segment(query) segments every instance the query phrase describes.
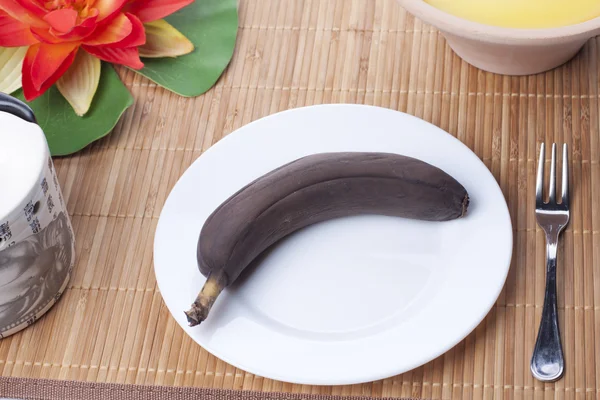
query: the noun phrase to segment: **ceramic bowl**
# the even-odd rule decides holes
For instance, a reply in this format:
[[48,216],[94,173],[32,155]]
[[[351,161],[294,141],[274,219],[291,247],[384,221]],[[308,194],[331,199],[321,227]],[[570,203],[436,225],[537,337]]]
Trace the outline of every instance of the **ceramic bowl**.
[[579,24],[545,29],[526,29],[506,28],[487,25],[460,18],[436,8],[421,0],[397,0],[408,13],[439,30],[455,53],[471,65],[486,71],[506,75],[527,75],[539,73],[558,67],[573,58],[590,38],[600,34],[600,17]]

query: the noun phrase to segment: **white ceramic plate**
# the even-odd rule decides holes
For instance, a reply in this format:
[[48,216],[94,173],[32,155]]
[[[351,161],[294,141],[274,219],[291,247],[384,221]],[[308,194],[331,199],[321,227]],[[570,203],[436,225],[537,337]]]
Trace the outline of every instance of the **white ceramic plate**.
[[[160,217],[155,238],[155,270],[160,291],[173,317],[192,339],[217,357],[237,367],[260,376],[295,383],[322,385],[352,384],[380,379],[402,373],[430,361],[453,347],[474,329],[490,310],[504,285],[512,253],[512,227],[504,197],[490,172],[474,153],[458,140],[436,127],[412,116],[383,108],[355,105],[322,105],[289,110],[255,121],[228,135],[199,157],[182,176],[169,196]],[[196,251],[198,236],[204,221],[218,205],[245,184],[279,166],[302,156],[324,151],[379,151],[394,152],[418,158],[443,169],[464,185],[471,197],[468,217],[438,224],[389,217],[363,216],[329,221],[302,230],[277,244],[253,271],[221,294],[206,321],[195,327],[189,328],[183,311],[188,309],[206,279],[197,270]]]

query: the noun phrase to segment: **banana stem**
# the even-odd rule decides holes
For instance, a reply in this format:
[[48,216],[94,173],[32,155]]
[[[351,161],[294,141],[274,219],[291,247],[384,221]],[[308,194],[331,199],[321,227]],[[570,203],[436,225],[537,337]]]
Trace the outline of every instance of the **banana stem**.
[[225,286],[226,278],[223,272],[221,271],[215,274],[211,273],[208,277],[206,282],[193,303],[190,309],[185,312],[188,321],[188,325],[191,327],[198,325],[207,318],[209,312],[217,298]]

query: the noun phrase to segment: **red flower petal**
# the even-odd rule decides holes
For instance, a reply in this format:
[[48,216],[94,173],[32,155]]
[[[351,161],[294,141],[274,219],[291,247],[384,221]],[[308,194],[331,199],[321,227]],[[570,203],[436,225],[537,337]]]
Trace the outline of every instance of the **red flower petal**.
[[38,42],[36,38],[32,34],[28,26],[14,19],[3,11],[0,11],[0,47],[15,47],[31,45]]
[[96,28],[97,13],[85,19],[80,25],[79,25],[74,28],[70,32],[62,34],[52,31],[50,32],[62,41],[78,41],[83,39],[90,35]]
[[127,1],[128,0],[97,0],[93,6],[99,11],[98,20],[100,21],[110,17],[114,15],[121,10]]
[[79,43],[67,42],[68,43],[52,44],[41,43],[31,67],[31,80],[35,88],[39,90],[61,67],[64,62],[75,53]]
[[43,20],[49,23],[53,30],[60,33],[67,33],[71,31],[75,26],[77,22],[78,14],[74,9],[65,8],[63,9],[55,10],[50,12],[44,16]]
[[91,34],[96,27],[96,23],[97,15],[94,15],[87,18],[79,25],[74,27],[70,32],[62,33],[57,31],[52,28],[44,27],[31,27],[30,29],[33,35],[38,41],[51,44],[55,44],[74,41],[79,41]]
[[83,48],[91,54],[101,59],[110,63],[119,64],[130,67],[134,69],[140,69],[144,66],[139,57],[139,53],[137,48],[133,47],[121,49],[119,48],[112,48],[105,46],[88,46],[84,45]]
[[132,24],[132,30],[130,34],[124,39],[114,45],[110,45],[110,47],[118,47],[122,48],[135,47],[145,44],[146,40],[145,29],[143,23],[134,15],[127,13],[126,15]]
[[31,0],[16,0],[16,2],[29,12],[29,13],[38,17],[38,18],[42,18],[47,14],[48,10],[47,10],[40,5],[37,1]]
[[95,46],[119,42],[129,36],[132,31],[132,23],[126,15],[121,13],[116,16],[108,25],[98,27],[97,31],[100,31],[85,40],[85,44]]
[[38,97],[51,87],[68,69],[73,62],[77,51],[77,47],[73,50],[64,58],[62,62],[39,88],[33,82],[33,72],[40,68],[38,60],[45,58],[40,56],[47,52],[47,47],[52,47],[49,45],[40,43],[30,46],[24,59],[22,70],[22,83],[24,95],[27,101],[31,101]]
[[56,37],[50,32],[49,28],[45,27],[30,27],[30,30],[33,36],[40,42],[52,44],[57,44],[63,42],[64,40]]
[[41,94],[41,92],[35,88],[32,82],[31,73],[32,66],[39,50],[41,44],[36,44],[29,47],[23,61],[22,70],[22,86],[24,95],[27,100],[30,101]]
[[42,19],[38,17],[34,14],[32,15],[27,9],[23,7],[14,0],[0,0],[0,9],[4,11],[8,14],[13,18],[25,24],[38,27],[47,25]]
[[126,11],[136,15],[142,22],[149,22],[163,18],[171,14],[192,3],[195,0],[131,0],[127,7]]

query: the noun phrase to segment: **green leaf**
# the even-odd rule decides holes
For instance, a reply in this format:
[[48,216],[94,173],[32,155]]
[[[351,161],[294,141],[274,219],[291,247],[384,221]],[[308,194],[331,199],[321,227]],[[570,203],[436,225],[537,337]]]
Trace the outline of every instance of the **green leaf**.
[[195,0],[194,2],[165,19],[191,41],[195,47],[194,51],[186,55],[175,58],[146,58],[142,59],[145,65],[143,69],[135,72],[140,73],[159,85],[182,96],[189,97],[197,96],[205,92],[215,84],[229,63],[234,51],[238,26],[238,19],[237,0]]
[[108,134],[114,127],[125,110],[133,104],[133,97],[122,82],[112,66],[102,62],[100,82],[89,111],[85,116],[81,117],[76,114],[71,106],[60,93],[54,84],[45,94],[30,102],[26,102],[21,89],[12,95],[25,102],[33,109],[38,123],[45,133],[52,156],[59,156],[71,154],[82,149],[94,141]]

